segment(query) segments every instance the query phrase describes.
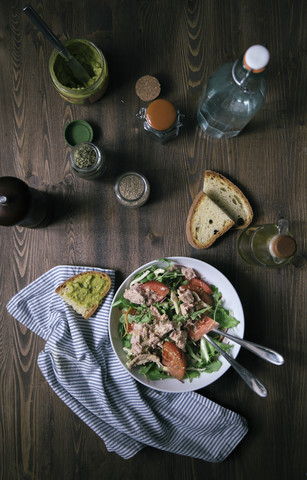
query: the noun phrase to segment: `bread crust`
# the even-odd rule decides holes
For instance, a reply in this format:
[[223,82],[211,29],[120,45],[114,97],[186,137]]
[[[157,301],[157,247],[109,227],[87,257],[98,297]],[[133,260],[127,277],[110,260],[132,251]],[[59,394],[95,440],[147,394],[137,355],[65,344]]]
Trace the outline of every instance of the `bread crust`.
[[[253,218],[253,211],[251,206],[248,200],[241,190],[232,182],[227,178],[221,174],[217,172],[210,170],[206,170],[205,172],[203,190],[206,194],[210,197],[210,193],[206,192],[206,181],[211,177],[217,180],[221,185],[228,186],[233,193],[233,194],[238,196],[242,203],[244,208],[245,220],[241,216],[243,223],[238,225],[237,219],[233,218],[230,211],[218,204],[230,217],[234,220],[236,229],[245,229],[251,222]],[[211,199],[217,203],[215,198],[211,198]]]
[[[105,272],[93,271],[85,271],[87,272],[82,272],[71,277],[66,280],[60,285],[56,288],[55,293],[61,296],[64,301],[77,311],[74,306],[74,302],[69,302],[67,298],[64,295],[67,284],[70,282],[76,281],[77,279],[89,274],[101,277],[108,281],[107,286],[101,298],[99,303],[94,305],[91,309],[86,309],[82,315],[85,319],[89,319],[90,316],[94,314],[102,300],[106,296],[110,289],[111,285],[111,280],[109,276]],[[81,312],[76,312],[79,313]]]
[[[188,214],[186,225],[186,233],[187,239],[191,246],[197,249],[202,249],[209,248],[216,240],[230,229],[234,224],[233,220],[229,218],[229,222],[225,227],[221,229],[214,235],[212,235],[210,241],[205,244],[199,242],[195,237],[193,233],[193,227],[192,225],[195,215],[200,207],[201,203],[205,200],[206,197],[210,198],[202,191],[200,191],[195,198],[192,204]],[[222,211],[224,215],[226,214]]]

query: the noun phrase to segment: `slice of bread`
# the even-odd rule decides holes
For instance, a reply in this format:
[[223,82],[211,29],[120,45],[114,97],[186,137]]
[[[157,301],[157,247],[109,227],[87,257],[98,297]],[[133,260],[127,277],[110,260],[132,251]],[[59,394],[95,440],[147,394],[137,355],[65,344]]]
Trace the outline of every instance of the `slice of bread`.
[[192,205],[189,212],[186,225],[186,233],[188,241],[193,248],[202,249],[210,247],[215,241],[218,238],[231,228],[234,224],[233,220],[215,203],[203,192],[199,192]]
[[206,170],[205,173],[203,188],[204,193],[209,196],[211,200],[215,202],[221,209],[225,211],[235,224],[235,228],[240,229],[246,228],[251,222],[253,218],[253,211],[249,202],[241,190],[228,179],[216,172],[210,170]]
[[56,288],[55,292],[77,312],[87,319],[96,311],[99,305],[110,289],[111,285],[111,279],[106,273],[97,271],[86,271],[72,276]]

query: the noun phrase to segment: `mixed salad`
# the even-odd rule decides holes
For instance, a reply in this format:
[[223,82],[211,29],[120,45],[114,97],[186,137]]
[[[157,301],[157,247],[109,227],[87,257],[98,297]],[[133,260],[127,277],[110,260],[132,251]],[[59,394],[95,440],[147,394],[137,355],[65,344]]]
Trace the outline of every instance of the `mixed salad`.
[[121,309],[121,315],[119,321],[119,334],[122,339],[124,351],[126,355],[128,368],[138,367],[140,374],[146,376],[148,380],[157,380],[171,377],[181,380],[187,378],[191,381],[203,372],[211,373],[219,370],[222,365],[217,351],[203,336],[208,333],[220,347],[225,351],[229,350],[232,346],[223,342],[223,337],[220,332],[212,331],[216,329],[222,330],[234,327],[239,323],[223,305],[222,296],[217,287],[207,283],[191,268],[175,264],[166,259],[160,259],[161,264],[166,266],[162,268],[153,265],[137,274],[128,287],[118,300],[114,302],[113,307]]

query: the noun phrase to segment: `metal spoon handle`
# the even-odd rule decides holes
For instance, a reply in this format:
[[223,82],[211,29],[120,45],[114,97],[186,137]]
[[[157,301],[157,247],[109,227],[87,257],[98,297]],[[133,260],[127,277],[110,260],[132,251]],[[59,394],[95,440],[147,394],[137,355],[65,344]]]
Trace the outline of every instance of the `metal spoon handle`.
[[33,8],[32,6],[28,4],[23,8],[23,12],[28,16],[38,29],[50,42],[58,51],[66,56],[66,50],[63,44],[62,44],[44,21]]
[[255,354],[261,358],[273,364],[278,365],[282,365],[284,362],[284,358],[280,354],[273,350],[255,343],[240,338],[232,335],[227,332],[225,332],[215,329],[213,331],[228,338],[233,341]]
[[267,391],[263,384],[250,372],[246,368],[241,365],[223,350],[207,335],[205,335],[206,340],[225,358],[241,377],[250,388],[258,395],[262,397],[267,397]]
[[24,13],[28,15],[31,20],[46,38],[52,44],[62,57],[64,57],[73,75],[77,81],[84,85],[88,82],[90,78],[89,74],[83,66],[79,62],[76,58],[72,56],[68,50],[58,39],[49,27],[37,13],[31,5],[26,5],[23,9]]

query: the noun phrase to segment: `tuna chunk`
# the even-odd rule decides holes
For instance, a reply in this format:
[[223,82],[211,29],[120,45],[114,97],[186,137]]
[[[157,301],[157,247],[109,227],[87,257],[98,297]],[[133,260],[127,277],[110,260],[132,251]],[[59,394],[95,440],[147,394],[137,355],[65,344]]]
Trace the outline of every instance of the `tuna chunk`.
[[161,315],[156,306],[151,306],[150,309],[151,314],[154,316],[154,321],[153,325],[154,333],[161,338],[169,332],[174,329],[173,321],[172,323],[168,318],[166,314],[162,314]]
[[194,296],[192,291],[188,289],[184,289],[180,287],[179,288],[177,293],[178,293],[179,300],[184,303],[188,303],[193,305],[195,300]]
[[154,327],[155,334],[157,335],[161,338],[169,332],[173,330],[174,327],[172,322],[168,320],[166,321],[159,321],[155,322]]
[[195,271],[191,268],[183,267],[181,269],[182,273],[185,277],[187,280],[191,280],[191,279],[196,277]]
[[131,340],[132,352],[138,354],[144,353],[146,351],[150,348],[156,347],[160,341],[160,338],[154,333],[152,325],[139,323],[135,323],[132,331]]
[[136,365],[142,365],[150,362],[154,362],[161,366],[161,363],[159,357],[155,355],[149,354],[142,354],[137,356],[133,359],[127,364],[128,368],[130,368]]
[[192,291],[188,289],[184,289],[180,287],[178,290],[178,297],[181,302],[180,309],[182,315],[186,316],[190,313],[194,311],[194,308],[195,298]]
[[150,312],[156,320],[160,321],[164,321],[168,319],[167,315],[165,314],[160,314],[158,308],[153,305],[151,305],[150,308]]
[[177,329],[170,333],[170,339],[174,341],[178,348],[179,348],[184,351],[185,351],[186,342],[187,338],[187,332],[188,331],[184,330]]
[[141,288],[140,287],[137,283],[134,285],[129,289],[125,290],[124,294],[124,298],[135,304],[145,305],[146,299]]

